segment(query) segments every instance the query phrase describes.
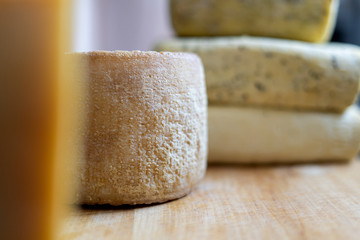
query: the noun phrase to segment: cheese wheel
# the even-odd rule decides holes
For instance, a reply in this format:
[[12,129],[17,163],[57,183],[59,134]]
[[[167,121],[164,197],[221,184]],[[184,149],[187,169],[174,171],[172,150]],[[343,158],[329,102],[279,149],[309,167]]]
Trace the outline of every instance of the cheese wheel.
[[208,162],[248,163],[281,162],[304,162],[315,161],[348,160],[354,157],[359,149],[360,141],[360,117],[358,107],[350,107],[342,114],[310,112],[296,112],[273,110],[226,107],[215,107],[209,107],[209,157]]
[[299,40],[313,42],[325,42],[329,40],[333,32],[338,10],[339,0],[298,0],[294,1],[272,0],[223,0],[219,1],[209,0],[171,0],[171,13],[173,26],[178,35],[183,36],[213,36],[248,35],[263,36]]
[[79,196],[79,202],[85,204],[109,204],[113,205],[130,204],[147,204],[166,201],[178,198],[188,194],[204,175],[206,167],[207,147],[207,104],[203,68],[201,61],[196,55],[184,53],[165,53],[134,51],[133,52],[121,51],[110,52],[99,51],[74,54],[81,57],[84,67],[83,71],[88,72],[87,80],[89,89],[88,100],[88,124],[86,150],[87,154],[80,179],[82,186]]
[[201,57],[205,69],[208,99],[210,104],[218,104],[250,106],[261,106],[292,109],[306,109],[326,111],[342,111],[353,103],[358,93],[360,76],[360,47],[346,44],[336,44],[320,45],[288,40],[280,40],[267,38],[245,37],[234,37],[232,38],[191,38],[168,40],[157,45],[156,50],[173,51],[185,51],[197,53]]

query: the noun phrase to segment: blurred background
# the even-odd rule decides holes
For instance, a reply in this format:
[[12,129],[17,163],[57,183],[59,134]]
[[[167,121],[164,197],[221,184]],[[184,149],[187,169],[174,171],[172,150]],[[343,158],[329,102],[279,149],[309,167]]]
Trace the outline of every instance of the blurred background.
[[171,37],[174,34],[171,25],[168,7],[168,0],[79,0],[75,0],[74,21],[75,19],[74,38],[74,51],[104,50],[151,50],[153,46],[158,40]]
[[[156,42],[165,38],[169,38],[174,35],[169,15],[169,0],[75,0],[75,8],[74,15],[75,19],[74,38],[74,51],[107,50],[151,50]],[[333,41],[351,43],[360,45],[360,0],[341,0],[339,15],[335,32],[333,37]]]

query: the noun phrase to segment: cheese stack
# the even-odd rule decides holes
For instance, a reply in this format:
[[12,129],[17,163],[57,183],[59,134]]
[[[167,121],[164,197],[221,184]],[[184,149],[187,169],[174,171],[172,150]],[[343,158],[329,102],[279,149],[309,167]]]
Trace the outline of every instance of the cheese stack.
[[[355,156],[360,144],[360,114],[357,107],[349,107],[354,103],[359,89],[360,69],[360,48],[345,44],[322,44],[314,43],[327,41],[331,35],[339,1],[280,1],[276,0],[256,1],[204,1],[192,0],[186,1],[172,0],[172,17],[174,26],[179,35],[186,36],[238,35],[245,34],[257,35],[262,37],[253,37],[241,36],[235,37],[181,38],[160,42],[155,49],[159,51],[181,51],[197,53],[204,63],[209,105],[209,162],[296,162],[330,160],[348,160]],[[298,40],[275,39],[268,36]],[[292,21],[283,17],[293,15]],[[309,43],[296,40],[313,42]]]

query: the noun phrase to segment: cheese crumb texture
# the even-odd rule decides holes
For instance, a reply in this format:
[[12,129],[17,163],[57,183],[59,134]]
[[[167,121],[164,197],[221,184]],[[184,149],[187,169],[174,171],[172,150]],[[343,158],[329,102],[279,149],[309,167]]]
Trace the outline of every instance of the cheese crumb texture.
[[342,111],[354,102],[358,92],[360,76],[360,48],[351,45],[341,44],[329,44],[325,45],[308,43],[290,40],[283,40],[253,37],[231,37],[226,38],[183,38],[165,41],[159,44],[155,49],[166,51],[184,51],[197,53],[203,61],[205,70],[208,99],[210,104],[215,104],[271,107],[276,108],[299,109],[327,111]]
[[86,101],[88,105],[88,124],[85,162],[81,176],[82,189],[79,194],[80,202],[86,204],[147,204],[157,202],[162,202],[181,197],[190,192],[193,187],[203,176],[206,168],[207,146],[207,103],[202,62],[196,55],[184,53],[164,53],[135,51],[131,52],[120,51],[112,52],[94,52],[74,54],[83,58],[85,72],[89,74],[86,79],[89,89],[89,93]]
[[328,41],[333,32],[339,4],[339,0],[220,0],[171,0],[171,11],[172,21],[175,31],[181,36],[216,36],[247,35],[262,36],[291,39],[313,42],[324,42]]

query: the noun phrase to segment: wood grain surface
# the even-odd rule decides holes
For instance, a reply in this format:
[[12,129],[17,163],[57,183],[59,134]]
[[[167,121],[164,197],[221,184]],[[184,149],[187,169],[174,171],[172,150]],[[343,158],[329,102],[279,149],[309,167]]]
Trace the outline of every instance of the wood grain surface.
[[333,163],[323,164],[260,166],[239,166],[233,165],[209,166],[205,179],[201,183],[190,195],[178,200],[156,205],[134,207],[130,206],[121,207],[101,206],[84,207],[75,212],[67,221],[62,235],[63,239],[89,240],[102,239],[110,240],[121,239],[293,239],[360,239],[360,161],[355,161],[347,164],[337,164]]

